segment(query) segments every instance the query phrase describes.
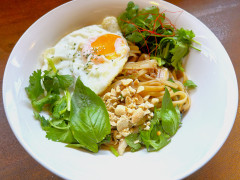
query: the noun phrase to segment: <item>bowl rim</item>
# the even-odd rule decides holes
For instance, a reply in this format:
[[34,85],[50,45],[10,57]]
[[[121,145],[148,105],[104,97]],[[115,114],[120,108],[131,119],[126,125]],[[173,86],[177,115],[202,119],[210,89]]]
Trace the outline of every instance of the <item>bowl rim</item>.
[[[9,113],[7,109],[6,104],[7,98],[5,98],[6,92],[6,86],[5,88],[6,80],[7,73],[6,73],[15,50],[19,43],[23,38],[25,36],[26,36],[31,29],[46,18],[51,14],[55,13],[54,12],[77,1],[78,0],[73,0],[60,5],[51,10],[42,16],[29,27],[22,35],[15,45],[11,52],[6,64],[3,77],[2,88],[2,93],[4,110],[9,124],[13,133],[21,145],[27,152],[34,159],[45,168],[47,169],[56,175],[62,178],[69,178],[65,176],[63,172],[59,172],[57,169],[46,163],[38,157],[24,140],[24,139],[20,137],[14,129],[15,129],[13,123],[10,119]],[[225,52],[229,58],[228,64],[229,62],[230,64],[234,74],[235,74],[233,81],[236,88],[234,92],[235,92],[235,95],[236,99],[232,108],[234,108],[234,112],[236,112],[231,116],[235,118],[233,118],[229,127],[225,133],[227,135],[222,138],[220,143],[208,154],[208,156],[203,159],[202,160],[195,168],[189,170],[182,174],[181,173],[179,178],[183,179],[192,174],[198,170],[206,164],[213,158],[223,145],[226,141],[231,131],[234,124],[236,118],[239,98],[238,89],[238,84],[235,71],[231,60],[227,52],[220,41],[219,41]],[[186,13],[191,16],[202,25],[208,29],[217,40],[219,40],[218,39],[212,31],[203,23],[193,15],[184,9],[173,4],[165,1],[161,1],[160,3],[166,4],[182,10]]]

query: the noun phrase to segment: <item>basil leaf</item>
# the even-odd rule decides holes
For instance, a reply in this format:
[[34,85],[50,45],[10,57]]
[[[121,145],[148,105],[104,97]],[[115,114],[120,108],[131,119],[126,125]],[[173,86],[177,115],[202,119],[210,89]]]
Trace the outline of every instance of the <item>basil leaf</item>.
[[190,80],[187,80],[183,85],[186,87],[190,88],[188,89],[195,88],[198,86],[192,81]]
[[165,93],[163,97],[161,111],[160,110],[160,115],[162,122],[162,126],[164,131],[171,136],[173,136],[177,131],[179,127],[180,121],[180,117],[175,108],[173,105],[169,92],[166,87],[165,89]]
[[98,143],[102,141],[111,131],[111,127],[107,110],[104,103],[99,96],[98,96],[89,88],[85,86],[79,77],[76,82],[75,90],[74,91],[71,102],[70,121],[70,128],[72,132],[75,139],[83,146],[93,152],[98,152]]

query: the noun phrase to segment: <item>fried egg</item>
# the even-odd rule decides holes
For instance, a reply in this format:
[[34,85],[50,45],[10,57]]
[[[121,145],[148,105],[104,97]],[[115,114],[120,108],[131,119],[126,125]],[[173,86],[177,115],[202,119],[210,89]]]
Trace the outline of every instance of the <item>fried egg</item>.
[[126,40],[122,35],[119,28],[116,17],[108,17],[103,20],[102,25],[91,25],[75,31],[62,38],[55,46],[46,50],[43,54],[43,63],[42,70],[50,69],[48,62],[50,58],[53,61],[56,68],[59,72],[59,74],[69,74],[75,77],[75,78],[80,77],[81,81],[87,86],[91,89],[97,94],[100,94],[107,88],[122,69],[128,58],[130,50]]

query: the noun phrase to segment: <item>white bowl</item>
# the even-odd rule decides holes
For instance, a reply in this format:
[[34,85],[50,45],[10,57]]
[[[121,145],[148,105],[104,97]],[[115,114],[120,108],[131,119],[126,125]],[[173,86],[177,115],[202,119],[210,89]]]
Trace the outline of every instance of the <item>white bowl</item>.
[[[193,16],[181,9],[169,3],[160,1],[160,9],[179,13],[173,13],[167,12],[167,15],[178,28],[183,27],[195,31],[197,41],[201,42],[201,52],[191,50],[185,69],[189,77],[198,85],[197,89],[191,92],[192,106],[188,112],[184,117],[182,126],[177,133],[172,139],[171,143],[158,152],[148,153],[145,149],[135,153],[127,152],[121,157],[117,158],[108,151],[101,151],[95,154],[84,151],[67,148],[64,143],[53,142],[45,138],[45,133],[41,128],[39,122],[33,118],[33,114],[31,106],[24,89],[28,84],[28,79],[30,75],[36,68],[41,54],[46,48],[54,45],[63,36],[77,29],[87,25],[100,23],[105,16],[112,15],[117,15],[125,10],[128,0],[103,0],[99,1],[95,0],[84,1],[72,1],[56,8],[45,15],[32,25],[24,34],[20,39],[14,48],[9,58],[5,71],[3,83],[3,97],[6,114],[10,125],[16,137],[28,153],[41,164],[54,173],[66,179],[148,179],[152,178],[165,179],[179,179],[187,176],[201,167],[213,157],[223,144],[229,134],[234,122],[237,110],[238,96],[238,92],[236,76],[230,59],[224,48],[216,37],[206,26]],[[143,0],[134,1],[142,7],[146,7],[151,5],[149,1]]]

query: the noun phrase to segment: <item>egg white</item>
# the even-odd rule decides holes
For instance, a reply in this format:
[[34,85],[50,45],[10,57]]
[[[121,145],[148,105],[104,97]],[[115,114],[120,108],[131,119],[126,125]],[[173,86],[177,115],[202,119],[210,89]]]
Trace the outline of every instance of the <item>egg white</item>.
[[[91,89],[97,94],[101,94],[111,83],[118,73],[122,71],[123,67],[127,60],[129,55],[129,48],[125,39],[123,38],[118,25],[115,17],[106,17],[101,25],[93,25],[82,28],[71,33],[64,37],[53,47],[46,50],[43,54],[43,63],[42,70],[46,70],[50,68],[48,64],[48,59],[51,59],[53,61],[56,68],[59,72],[59,74],[69,74],[76,78],[79,77],[83,83]],[[124,42],[124,43],[120,48],[116,48],[116,51],[121,51],[120,55],[117,56],[110,60],[106,60],[104,63],[98,64],[94,64],[88,57],[87,61],[82,52],[83,47],[86,46],[91,38],[95,38],[105,34],[115,34],[121,36]]]

